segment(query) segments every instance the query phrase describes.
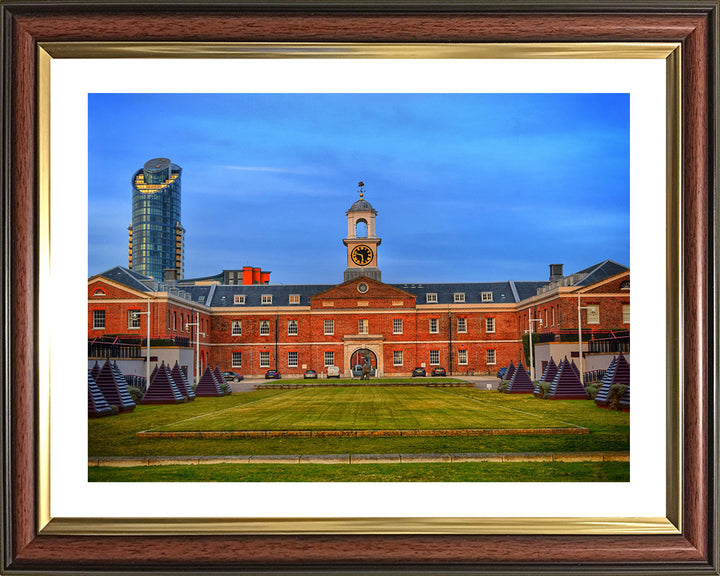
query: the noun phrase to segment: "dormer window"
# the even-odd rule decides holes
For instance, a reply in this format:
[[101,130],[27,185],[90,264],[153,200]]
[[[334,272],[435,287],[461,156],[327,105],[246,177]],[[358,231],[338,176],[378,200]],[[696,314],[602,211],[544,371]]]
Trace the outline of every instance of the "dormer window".
[[245,295],[235,295],[234,298],[234,304],[237,305],[244,305],[245,303]]
[[289,304],[292,305],[299,305],[300,303],[300,295],[298,294],[290,294],[289,297]]
[[438,302],[438,298],[437,293],[426,293],[426,303],[436,303]]
[[454,293],[453,296],[453,301],[456,303],[461,303],[465,302],[465,293]]
[[481,292],[481,301],[484,302],[492,302],[493,300],[493,294],[491,291]]
[[268,305],[272,304],[272,295],[270,294],[263,294],[261,297],[261,304],[264,305]]

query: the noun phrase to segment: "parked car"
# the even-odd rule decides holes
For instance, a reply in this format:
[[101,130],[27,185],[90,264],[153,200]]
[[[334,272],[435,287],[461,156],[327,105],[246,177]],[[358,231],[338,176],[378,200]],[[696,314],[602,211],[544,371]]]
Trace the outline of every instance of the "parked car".
[[265,374],[265,379],[281,379],[281,377],[280,373],[276,370],[267,370]]
[[317,372],[314,370],[309,369],[305,371],[303,378],[306,379],[317,379],[318,377]]
[[426,376],[426,372],[425,368],[421,367],[417,367],[413,369],[412,373],[412,377],[424,377]]
[[222,373],[222,374],[226,382],[230,381],[233,382],[238,382],[243,380],[243,376],[232,371],[226,371]]
[[327,369],[327,378],[340,378],[340,371],[339,367],[335,366],[328,366]]
[[433,376],[446,376],[446,371],[444,368],[440,367],[436,367],[432,369],[431,374]]
[[497,372],[496,377],[502,379],[507,371],[507,367],[501,367]]

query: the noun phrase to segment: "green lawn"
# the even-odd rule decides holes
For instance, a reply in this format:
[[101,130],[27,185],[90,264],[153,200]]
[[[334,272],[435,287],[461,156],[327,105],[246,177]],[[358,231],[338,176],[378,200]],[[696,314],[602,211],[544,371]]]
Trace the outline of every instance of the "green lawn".
[[[167,426],[197,417],[202,421],[224,410],[238,414],[254,405],[262,406],[264,398],[279,403],[285,394],[292,396],[305,390],[261,390],[216,398],[199,398],[191,403],[176,405],[139,405],[133,413],[88,420],[89,456],[142,456],[299,454],[392,453],[594,451],[629,450],[629,414],[599,409],[590,401],[549,401],[536,399],[528,395],[512,395],[461,388],[427,389],[443,395],[444,401],[476,399],[465,406],[476,406],[477,411],[492,414],[494,426],[500,426],[506,416],[514,418],[516,414],[526,413],[528,417],[566,422],[589,428],[589,434],[556,435],[490,436],[369,437],[357,438],[257,438],[235,439],[139,439],[136,432]],[[423,388],[400,388],[403,393]],[[373,392],[371,388],[359,388],[355,391]]]
[[168,432],[187,431],[284,430],[416,430],[546,428],[570,428],[578,426],[559,418],[557,410],[541,413],[538,402],[534,402],[534,411],[515,408],[516,402],[497,402],[498,393],[473,393],[469,389],[459,388],[397,387],[372,387],[304,388],[278,391],[274,394],[263,396],[233,407],[226,407],[202,416],[195,416],[151,430]]
[[605,482],[629,482],[629,463],[617,462],[602,463],[472,463],[440,464],[356,464],[348,465],[300,464],[280,465],[246,464],[235,465],[229,464],[182,466],[164,466],[121,468],[89,468],[89,481],[130,482],[168,482],[172,481],[207,482],[215,481],[224,482],[310,482],[349,481],[366,482],[390,481],[459,482],[503,482],[507,481],[522,482],[592,481]]

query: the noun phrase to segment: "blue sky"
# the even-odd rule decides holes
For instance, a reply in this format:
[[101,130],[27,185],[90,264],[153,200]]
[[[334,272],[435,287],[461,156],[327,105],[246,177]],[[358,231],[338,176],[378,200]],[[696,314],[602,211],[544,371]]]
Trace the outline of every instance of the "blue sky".
[[127,228],[131,221],[131,177],[149,158],[166,157],[182,168],[182,223],[186,230],[185,277],[196,277],[249,265],[272,271],[272,283],[340,283],[346,266],[346,211],[357,198],[357,182],[365,182],[365,197],[378,210],[378,265],[386,282],[547,280],[549,263],[564,263],[566,275],[608,258],[629,266],[629,187],[630,159],[629,94],[90,94],[89,99],[89,274],[95,274],[117,265],[127,266]]

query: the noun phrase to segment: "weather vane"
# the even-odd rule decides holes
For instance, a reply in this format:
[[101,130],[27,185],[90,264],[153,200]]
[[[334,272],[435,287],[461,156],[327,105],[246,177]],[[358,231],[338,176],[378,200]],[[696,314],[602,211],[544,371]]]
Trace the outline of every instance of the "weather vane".
[[364,185],[364,182],[360,181],[357,186],[361,189],[359,191],[360,195],[360,199],[363,199],[363,195],[364,193],[363,189]]

